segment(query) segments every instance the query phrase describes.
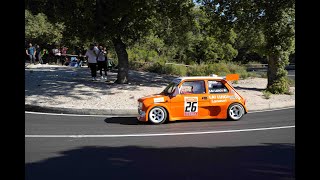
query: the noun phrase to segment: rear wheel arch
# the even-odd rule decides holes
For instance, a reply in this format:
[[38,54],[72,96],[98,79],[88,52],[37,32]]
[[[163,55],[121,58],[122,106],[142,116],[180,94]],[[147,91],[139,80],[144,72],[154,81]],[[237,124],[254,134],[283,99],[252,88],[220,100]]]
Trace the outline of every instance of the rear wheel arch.
[[244,115],[245,113],[246,115],[246,111],[244,107],[241,103],[235,102],[233,103],[232,103],[228,106],[227,111],[227,119],[231,120],[236,121],[240,120]]

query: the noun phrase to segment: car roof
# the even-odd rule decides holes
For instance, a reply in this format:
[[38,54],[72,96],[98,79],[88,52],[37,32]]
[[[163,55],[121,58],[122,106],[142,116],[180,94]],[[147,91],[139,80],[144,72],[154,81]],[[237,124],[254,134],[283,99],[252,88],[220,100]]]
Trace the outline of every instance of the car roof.
[[221,77],[217,76],[218,77],[206,76],[191,76],[189,77],[185,76],[183,77],[179,77],[175,79],[177,80],[181,80],[179,81],[186,80],[197,80],[201,79],[216,80],[220,80],[225,79],[225,77]]

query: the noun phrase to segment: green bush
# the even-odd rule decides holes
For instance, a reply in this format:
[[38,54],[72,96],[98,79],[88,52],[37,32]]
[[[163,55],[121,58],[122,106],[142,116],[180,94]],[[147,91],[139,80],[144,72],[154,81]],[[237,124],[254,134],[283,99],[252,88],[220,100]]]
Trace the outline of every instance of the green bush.
[[164,65],[164,70],[165,74],[168,74],[182,76],[186,76],[187,74],[187,70],[188,70],[186,66],[178,65],[166,65],[165,67]]
[[137,61],[130,61],[129,59],[129,69],[136,70],[140,70],[144,69],[144,67],[146,63],[145,62]]
[[276,94],[289,93],[289,85],[287,77],[282,77],[284,78],[281,78],[277,81],[267,88],[267,90],[273,94]]
[[265,99],[270,99],[272,93],[266,90],[262,91],[262,92]]
[[239,74],[240,78],[245,79],[249,77],[250,77],[250,75],[248,71],[245,69],[247,69],[246,66],[234,63],[228,62],[227,65],[229,68],[230,73],[235,74],[233,73]]
[[224,76],[228,74],[232,74],[236,73],[239,74],[240,78],[244,79],[249,77],[250,75],[251,74],[246,71],[246,67],[235,63],[227,62],[221,62],[217,63],[212,63],[204,64],[189,66],[188,71],[188,75],[191,76],[207,76],[211,74],[216,74],[220,76]]
[[207,65],[206,72],[208,74],[216,74],[220,76],[224,76],[231,73],[229,69],[227,64],[223,62],[219,63],[215,63]]
[[159,62],[152,65],[151,65],[147,68],[146,69],[147,71],[161,74],[165,74],[181,76],[186,76],[187,72],[187,67],[183,66],[167,64],[167,65],[164,63],[159,63]]
[[222,61],[217,63],[201,63],[201,65],[190,63],[194,65],[186,66],[182,65],[166,64],[168,62],[168,58],[164,56],[155,56],[154,59],[150,59],[150,61],[146,62],[143,60],[135,60],[129,59],[129,65],[130,69],[150,72],[162,74],[167,74],[181,76],[207,76],[211,74],[216,74],[219,76],[224,76],[228,74],[235,74],[233,73],[239,74],[241,79],[245,79],[249,77],[266,77],[266,73],[262,73],[250,72],[246,71],[246,67],[243,65],[237,63],[229,62]]
[[145,64],[144,69],[145,71],[161,74],[163,74],[163,68],[164,64],[160,62],[155,62],[157,63],[149,63]]
[[190,66],[188,68],[187,75],[190,76],[198,76],[209,75],[208,73],[207,75],[205,71],[204,73],[205,65],[201,64],[200,65],[196,65]]

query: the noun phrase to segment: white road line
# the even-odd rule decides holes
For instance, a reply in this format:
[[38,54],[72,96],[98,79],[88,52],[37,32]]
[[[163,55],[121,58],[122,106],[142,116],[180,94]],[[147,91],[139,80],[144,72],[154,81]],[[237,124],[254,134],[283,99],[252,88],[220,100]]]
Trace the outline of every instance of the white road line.
[[291,126],[272,127],[264,128],[242,129],[238,130],[230,130],[214,131],[194,132],[173,133],[158,133],[142,134],[144,133],[138,134],[132,134],[112,135],[25,135],[25,138],[89,138],[87,137],[95,138],[102,137],[106,138],[111,137],[141,137],[160,136],[169,136],[186,135],[190,135],[209,134],[228,133],[241,132],[259,131],[270,130],[282,129],[295,128],[295,124]]
[[[86,115],[76,114],[72,114],[50,113],[37,112],[25,111],[25,113],[30,114],[35,114],[46,115],[63,116],[72,116],[89,117],[127,117],[129,116],[113,115]],[[271,111],[280,110],[289,109],[296,108],[294,107],[286,107],[284,108],[269,109],[263,110],[259,110],[253,111],[251,112],[250,109],[248,113],[266,112]],[[130,115],[130,117],[135,117],[139,114],[135,115]]]
[[265,112],[273,111],[278,110],[282,110],[296,108],[294,107],[286,107],[282,108],[270,109],[260,110],[256,110],[251,112],[250,109],[248,113],[252,113]]

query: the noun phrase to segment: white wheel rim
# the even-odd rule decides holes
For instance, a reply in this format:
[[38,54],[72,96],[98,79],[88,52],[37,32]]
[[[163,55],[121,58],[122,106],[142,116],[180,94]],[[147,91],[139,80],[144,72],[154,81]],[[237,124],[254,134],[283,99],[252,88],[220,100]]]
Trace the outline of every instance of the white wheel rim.
[[149,115],[150,121],[151,121],[155,123],[158,123],[163,121],[165,113],[162,109],[158,108],[155,108],[151,110],[150,113],[150,117]]
[[231,107],[229,111],[229,114],[231,118],[236,120],[241,118],[243,114],[243,109],[241,105],[235,105],[231,106]]

